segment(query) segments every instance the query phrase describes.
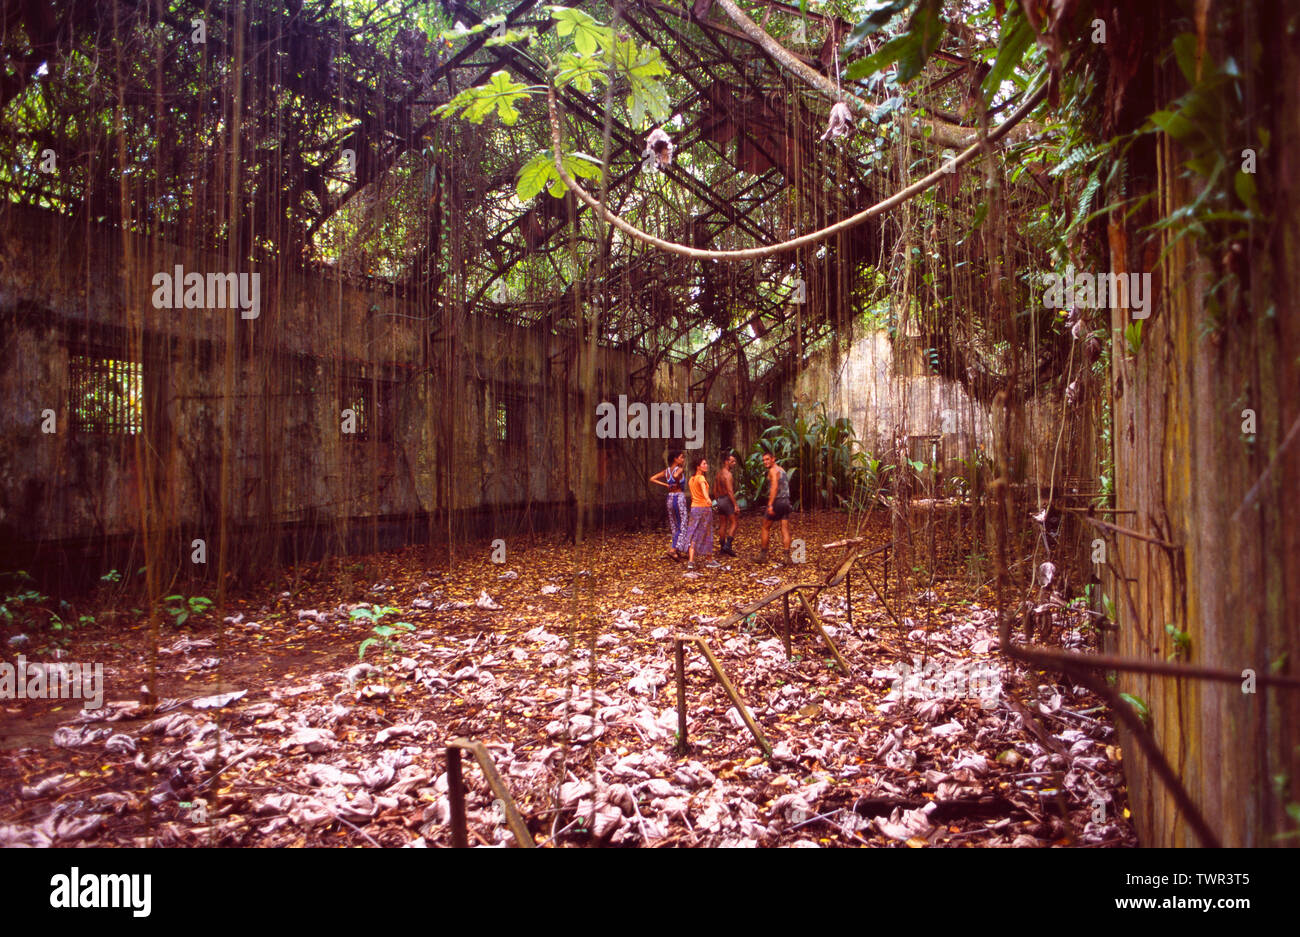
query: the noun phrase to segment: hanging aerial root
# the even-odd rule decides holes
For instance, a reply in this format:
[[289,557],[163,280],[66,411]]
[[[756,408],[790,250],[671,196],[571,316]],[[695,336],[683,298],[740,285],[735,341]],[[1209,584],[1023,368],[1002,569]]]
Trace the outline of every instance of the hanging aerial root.
[[[561,132],[554,85],[547,85],[548,105],[551,123],[554,163],[560,178],[577,197],[601,217],[628,235],[644,243],[667,252],[698,259],[737,261],[770,256],[813,244],[853,228],[905,202],[935,184],[949,177],[950,171],[981,156],[982,141],[970,146],[943,167],[918,180],[891,196],[853,215],[827,227],[777,244],[736,250],[718,251],[697,248],[659,238],[632,225],[607,209],[576,182],[563,165]],[[1047,83],[1043,83],[1008,119],[988,134],[987,143],[997,142],[1033,110],[1047,93]]]

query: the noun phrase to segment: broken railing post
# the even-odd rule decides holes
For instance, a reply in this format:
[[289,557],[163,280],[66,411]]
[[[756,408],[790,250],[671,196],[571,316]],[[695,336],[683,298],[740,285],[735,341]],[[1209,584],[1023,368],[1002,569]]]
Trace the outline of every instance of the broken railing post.
[[459,748],[449,745],[446,750],[447,763],[449,810],[453,848],[468,848],[468,843],[465,804],[465,797],[461,769],[461,756]]
[[824,629],[815,611],[802,591],[798,595],[814,628],[818,631],[829,648],[839,668],[844,675],[849,675],[849,667],[831,638]]
[[712,652],[704,638],[694,635],[680,634],[674,636],[674,650],[677,658],[678,684],[679,733],[684,741],[686,736],[685,712],[684,645],[687,641],[695,643],[703,653],[719,683],[734,705],[762,751],[769,760],[772,756],[772,748],[737,691],[723,670],[721,665]]
[[448,785],[453,845],[458,848],[468,847],[464,788],[461,767],[461,750],[471,751],[482,769],[489,786],[503,810],[506,822],[514,836],[516,848],[535,848],[535,844],[525,822],[520,814],[508,789],[498,773],[486,747],[482,742],[458,738],[447,742]]
[[783,620],[782,637],[788,661],[792,655],[790,635],[790,620],[789,595],[788,592],[782,596],[783,600]]
[[676,638],[674,643],[677,695],[678,723],[678,740],[676,749],[679,754],[684,754],[688,749],[686,697],[686,688],[684,662],[685,658],[684,645],[682,638]]
[[772,758],[772,748],[737,691],[724,672],[720,664],[703,638],[695,637],[694,640],[704,654],[720,683],[756,740],[766,757]]

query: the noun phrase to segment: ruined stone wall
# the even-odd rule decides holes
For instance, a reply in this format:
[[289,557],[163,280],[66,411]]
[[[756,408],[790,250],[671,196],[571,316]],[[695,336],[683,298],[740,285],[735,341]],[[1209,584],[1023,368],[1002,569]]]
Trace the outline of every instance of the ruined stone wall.
[[942,459],[966,458],[978,443],[988,448],[990,429],[988,409],[972,400],[957,383],[925,372],[923,362],[910,360],[897,362],[887,331],[877,330],[856,337],[842,361],[835,362],[828,351],[819,353],[797,379],[793,398],[803,406],[823,402],[832,418],[849,417],[865,450],[874,454],[892,453],[895,427],[902,427],[904,435],[939,435]]
[[[71,432],[70,355],[81,353],[126,358],[129,312],[143,316],[146,458],[156,459],[154,497],[168,526],[202,532],[218,523],[223,431],[230,435],[227,518],[232,525],[344,525],[366,519],[431,515],[436,512],[510,510],[513,525],[528,506],[563,509],[576,472],[600,472],[595,498],[607,506],[640,506],[653,501],[641,471],[662,459],[663,441],[613,440],[599,465],[576,465],[581,425],[571,338],[490,318],[461,324],[448,349],[434,323],[387,284],[353,284],[317,272],[270,266],[244,268],[260,274],[260,307],[255,319],[230,309],[154,309],[152,273],[228,270],[224,259],[77,223],[42,210],[10,206],[0,209],[0,401],[0,530],[9,542],[31,543],[129,536],[139,527],[141,457],[132,435]],[[342,408],[359,385],[370,398],[370,437],[343,434]],[[652,399],[684,400],[690,377],[683,366],[664,364],[654,375]],[[596,360],[612,388],[644,362],[618,349],[600,348]],[[497,439],[495,402],[507,405],[508,439]],[[56,412],[56,432],[42,433],[42,412]],[[544,527],[548,518],[540,511],[529,523]]]

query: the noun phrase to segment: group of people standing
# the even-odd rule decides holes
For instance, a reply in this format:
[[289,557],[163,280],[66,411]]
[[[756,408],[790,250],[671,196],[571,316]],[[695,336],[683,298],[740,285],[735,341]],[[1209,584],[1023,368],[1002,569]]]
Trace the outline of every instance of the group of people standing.
[[[709,465],[707,458],[701,456],[693,462],[688,475],[685,452],[677,448],[668,451],[668,466],[650,477],[649,482],[667,489],[666,503],[672,540],[668,556],[676,560],[687,559],[687,569],[694,569],[696,557],[712,555],[713,549],[713,514],[715,509],[719,516],[719,553],[735,557],[734,542],[740,509],[735,496],[734,468],[738,461],[734,452],[725,453],[712,487],[708,479]],[[761,528],[759,564],[767,563],[771,525],[779,522],[788,563],[791,540],[788,520],[791,510],[788,475],[769,452],[762,456],[767,476],[767,503]]]

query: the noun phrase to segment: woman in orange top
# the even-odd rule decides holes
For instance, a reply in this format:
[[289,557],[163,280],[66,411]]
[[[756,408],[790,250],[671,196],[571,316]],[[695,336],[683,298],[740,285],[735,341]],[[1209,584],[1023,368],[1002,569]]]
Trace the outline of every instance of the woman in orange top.
[[682,539],[688,546],[688,560],[687,569],[694,569],[694,561],[697,555],[706,556],[711,555],[713,547],[712,512],[711,499],[707,477],[708,465],[707,460],[702,457],[695,463],[694,472],[689,483],[691,498],[691,508],[689,522]]

